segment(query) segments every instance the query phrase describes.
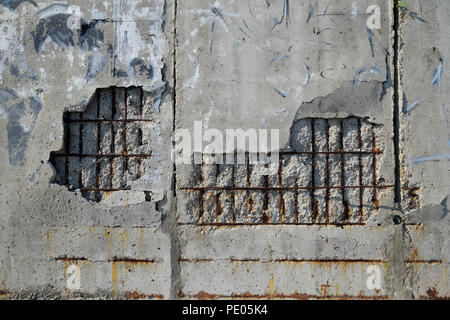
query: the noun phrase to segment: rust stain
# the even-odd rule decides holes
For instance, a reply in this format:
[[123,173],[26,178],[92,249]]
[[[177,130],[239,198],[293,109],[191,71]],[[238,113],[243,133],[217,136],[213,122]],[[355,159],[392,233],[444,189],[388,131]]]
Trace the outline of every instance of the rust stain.
[[330,259],[313,259],[309,260],[305,259],[306,260],[275,260],[272,262],[284,263],[288,262],[295,263],[305,263],[318,264],[322,266],[327,266],[330,264],[342,264],[347,265],[347,267],[352,264],[367,263],[386,263],[386,261],[384,260],[368,259],[356,259],[352,260],[350,259],[346,260]]
[[417,224],[407,223],[406,226],[414,228],[414,231],[418,232],[420,231],[422,235],[422,239],[425,239],[425,226],[421,224]]
[[109,260],[112,261],[114,263],[120,263],[132,265],[144,265],[157,263],[159,261],[154,260],[142,259],[133,259],[125,258],[113,257],[113,258]]
[[104,191],[103,194],[103,200],[106,200],[112,196],[113,192],[109,191]]
[[407,260],[406,263],[409,264],[443,264],[443,261],[441,260]]
[[132,292],[128,291],[126,292],[125,293],[125,298],[128,300],[133,300],[152,299],[158,299],[163,300],[164,298],[164,296],[160,294],[150,295],[144,294],[137,291]]
[[201,291],[195,295],[192,296],[193,298],[201,300],[211,300],[216,299],[217,296],[213,294],[209,294],[203,291]]
[[321,291],[323,292],[323,296],[325,297],[329,296],[327,294],[327,288],[331,288],[331,285],[327,284],[323,284],[325,285],[320,285]]
[[12,294],[10,291],[6,290],[0,290],[0,299],[9,299]]
[[[212,262],[215,260],[211,259],[190,259],[180,258],[179,260],[180,262],[189,263],[201,263]],[[241,261],[230,260],[233,262],[239,262]]]
[[[380,202],[377,196],[374,195],[373,200],[372,199],[374,206],[374,207],[377,211],[380,207]],[[376,190],[373,191],[376,192]]]
[[432,288],[428,288],[426,292],[428,296],[430,299],[434,299],[438,298],[438,291],[434,287]]
[[88,261],[88,259],[83,257],[73,257],[61,256],[63,257],[58,257],[53,260],[57,261],[61,261],[65,262],[78,264],[79,261]]
[[414,248],[411,255],[411,260],[419,260],[419,256],[417,248]]
[[[266,261],[259,259],[229,259],[227,260],[236,263],[294,263],[292,264],[299,263],[309,263],[314,264],[327,265],[331,263],[334,264],[344,264],[367,263],[386,263],[386,260],[368,259],[350,259],[346,260],[332,259],[306,259],[302,260],[290,259],[282,259],[270,260]],[[179,258],[179,262],[194,263],[213,262],[219,260],[209,259],[195,259]]]
[[134,272],[138,266],[142,268],[146,268],[151,265],[159,262],[155,260],[140,260],[136,259],[120,258],[115,257],[111,259],[108,261],[112,261],[114,265],[118,266],[119,264],[124,265],[124,266],[128,271],[132,271]]
[[221,298],[224,299],[283,299],[306,300],[387,300],[389,296],[364,296],[361,292],[358,296],[345,295],[347,294],[339,295],[329,295],[323,296],[313,295],[295,292],[291,294],[283,294],[275,293],[272,295],[262,295],[252,294],[248,292],[240,293],[234,293],[230,295],[209,294],[203,291],[196,294],[188,295],[181,291],[179,295],[180,298],[196,299],[203,300],[212,300]]
[[424,300],[446,300],[444,301],[450,300],[450,295],[446,296],[445,296],[433,298],[432,299],[427,296],[420,296],[419,299]]

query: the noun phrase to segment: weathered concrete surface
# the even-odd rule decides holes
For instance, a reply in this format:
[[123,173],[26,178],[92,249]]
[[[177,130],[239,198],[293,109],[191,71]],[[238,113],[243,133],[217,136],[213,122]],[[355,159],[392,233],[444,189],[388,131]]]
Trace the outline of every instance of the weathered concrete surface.
[[[447,79],[449,4],[445,0],[407,1],[406,7],[396,9],[392,0],[298,1],[278,0],[220,1],[192,0],[74,1],[64,4],[45,1],[0,1],[0,200],[0,298],[183,299],[265,298],[292,299],[400,299],[449,298],[448,267],[450,260],[448,202],[449,196]],[[279,129],[282,154],[276,174],[262,175],[257,165],[174,165],[171,160],[171,139],[176,129],[193,129],[194,121],[201,121],[202,129]],[[381,30],[367,30],[368,6],[380,6]],[[78,6],[83,16],[80,25],[70,30],[69,4]],[[66,152],[77,161],[54,161],[51,152]],[[133,157],[137,153],[152,155],[139,166],[140,175]],[[88,181],[101,191],[81,191]],[[146,124],[120,122],[140,116]],[[370,285],[375,273],[380,282],[376,287]],[[115,93],[128,90],[129,100]],[[113,161],[95,161],[106,154]],[[64,180],[65,169],[75,170]],[[89,137],[80,145],[80,136]]]
[[[400,35],[401,47],[399,59],[399,73],[401,105],[401,157],[403,170],[402,175],[402,187],[407,188],[419,187],[418,195],[423,205],[440,204],[449,194],[449,184],[448,180],[450,152],[450,137],[448,97],[449,75],[445,70],[445,65],[449,58],[449,39],[445,36],[450,14],[448,4],[443,1],[432,1],[425,4],[420,1],[410,1],[408,9],[403,11],[400,23]],[[407,190],[404,190],[406,206],[408,206]],[[422,17],[423,21],[415,17]]]
[[[225,1],[214,4],[202,0],[177,3],[177,69],[178,81],[177,100],[182,104],[193,105],[191,109],[179,108],[177,119],[183,128],[193,120],[203,120],[205,128],[280,128],[281,145],[287,144],[289,133],[289,126],[283,124],[291,123],[301,103],[310,101],[318,97],[325,97],[335,91],[345,82],[384,81],[387,75],[386,54],[390,47],[389,8],[386,1],[333,1],[329,2],[313,1],[269,1],[269,5],[264,1]],[[373,34],[373,55],[366,30],[366,8],[372,4],[379,4],[382,11],[382,29]],[[352,17],[352,3],[359,14]],[[389,117],[390,112],[385,110]]]
[[[66,5],[48,1],[19,1],[17,6],[8,6],[8,2],[2,1],[0,6],[1,32],[1,128],[2,186],[0,282],[2,292],[13,298],[47,298],[81,296],[93,298],[169,298],[174,297],[172,290],[172,238],[168,216],[172,205],[170,149],[170,138],[172,130],[172,102],[166,77],[170,77],[171,63],[171,28],[167,26],[172,5],[161,1],[72,1]],[[139,179],[133,182],[131,190],[111,200],[97,203],[88,201],[77,191],[68,191],[67,187],[58,185],[55,170],[49,160],[51,152],[61,150],[65,140],[62,120],[64,111],[83,111],[91,100],[95,101],[96,89],[112,87],[140,87],[145,93],[144,104],[151,109],[151,120],[145,128],[153,158],[145,163],[145,170]],[[73,264],[80,266],[81,284],[80,289],[69,291],[67,285],[69,276],[68,268]],[[81,24],[70,30],[67,23],[71,16],[67,5],[77,5],[82,15]],[[84,148],[79,153],[90,153],[89,143],[95,148],[95,143],[87,138]],[[86,123],[86,135],[91,128]]]
[[401,180],[403,191],[403,208],[407,214],[407,221],[412,224],[421,224],[421,232],[412,226],[407,229],[410,239],[410,259],[418,262],[409,264],[408,268],[416,280],[413,286],[413,291],[416,296],[448,296],[449,233],[448,200],[450,192],[449,177],[450,142],[449,111],[448,99],[449,77],[446,66],[450,58],[450,43],[446,33],[450,13],[448,3],[444,1],[409,1],[407,8],[401,11],[400,28],[399,77],[400,119]]

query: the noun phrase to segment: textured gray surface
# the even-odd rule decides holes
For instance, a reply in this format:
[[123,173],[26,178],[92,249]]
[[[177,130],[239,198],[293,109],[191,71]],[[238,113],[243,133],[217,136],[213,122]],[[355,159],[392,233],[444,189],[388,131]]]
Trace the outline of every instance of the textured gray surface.
[[[0,202],[0,298],[178,299],[183,298],[403,299],[449,298],[448,267],[450,262],[448,205],[449,183],[448,31],[450,6],[446,0],[409,0],[405,7],[396,9],[392,0],[289,1],[285,0],[212,1],[196,0],[71,1],[67,4],[46,1],[0,1]],[[173,164],[171,157],[172,137],[176,129],[193,129],[195,120],[201,122],[202,129],[279,129],[282,154],[275,174],[262,176],[256,164]],[[381,10],[381,30],[367,30],[368,6],[377,4]],[[69,28],[72,14],[68,5],[78,5],[83,16],[79,27]],[[376,288],[367,285],[373,269],[379,270],[380,286]],[[72,288],[73,269],[79,270],[79,286]]]

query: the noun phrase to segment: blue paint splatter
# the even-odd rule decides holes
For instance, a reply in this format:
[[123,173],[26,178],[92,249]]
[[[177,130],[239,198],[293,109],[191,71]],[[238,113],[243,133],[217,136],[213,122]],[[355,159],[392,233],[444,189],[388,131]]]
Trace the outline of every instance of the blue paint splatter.
[[152,65],[150,63],[147,67],[144,60],[140,58],[135,58],[131,61],[130,66],[136,75],[137,72],[140,75],[145,77],[150,80],[153,79],[154,75],[154,70]]
[[290,19],[290,15],[289,0],[285,0],[284,3],[283,7],[283,11],[281,19],[279,21],[276,17],[274,20],[274,25],[272,28],[272,29],[281,24],[285,19],[285,25],[287,29],[289,27]]
[[[8,146],[9,164],[14,166],[18,165],[23,166],[25,163],[25,154],[31,134],[35,124],[35,122],[42,108],[42,104],[33,97],[29,97],[29,105],[32,117],[32,123],[31,128],[26,129],[20,122],[23,115],[27,113],[26,107],[24,101],[20,101],[11,106],[5,113],[7,114],[8,120],[6,127],[8,142]],[[7,102],[10,98],[17,98],[14,92],[4,91],[3,88],[0,92],[6,93],[8,95],[3,100]]]
[[275,92],[276,92],[281,96],[284,98],[288,97],[287,96],[287,93],[282,91],[275,88],[274,87]]
[[311,78],[311,76],[310,69],[308,65],[304,64],[304,68],[307,74],[303,83],[304,86],[308,84]]
[[373,43],[374,36],[373,32],[368,28],[366,26],[366,31],[370,46],[372,55],[372,57],[375,57],[374,46],[374,41]]
[[307,18],[306,23],[310,23],[309,22],[314,12],[318,5],[318,1],[317,0],[313,7],[310,2],[309,5],[309,14]]
[[409,106],[408,107],[406,103],[403,109],[403,113],[406,114],[407,114],[413,109],[419,105],[419,101],[417,100],[415,101]]
[[437,154],[438,155],[427,157],[420,157],[412,159],[412,164],[415,165],[427,162],[438,162],[441,160],[446,160],[444,159],[450,160],[450,154],[445,155]]
[[435,69],[433,77],[432,85],[436,85],[438,88],[439,94],[441,90],[441,80],[443,72],[443,61],[444,60],[440,59],[440,63],[438,67]]
[[378,68],[371,66],[370,69],[370,73],[375,74],[380,74],[382,73],[381,70],[378,69]]
[[[35,31],[31,33],[33,37],[35,50],[39,53],[48,36],[59,46],[63,45],[67,47],[75,45],[74,40],[74,32],[67,25],[68,18],[72,15],[64,13],[58,13],[50,16],[46,18],[40,19]],[[94,21],[89,23],[82,19],[80,29],[76,30],[78,37],[78,45],[84,50],[95,51],[104,40],[104,33],[96,27],[102,23],[102,21]]]
[[88,23],[83,19],[81,22],[81,29],[78,30],[79,42],[79,46],[85,50],[93,51],[100,46],[104,39],[104,35],[103,31],[97,28],[97,25],[101,25],[103,21],[97,20]]
[[226,26],[227,24],[223,15],[219,9],[215,7],[212,7],[211,9],[214,14],[222,20],[225,24]]
[[[363,67],[359,69],[355,72],[355,75],[353,79],[353,84],[355,84],[359,85],[362,80],[363,80],[363,76],[362,73],[366,71],[366,67]],[[356,82],[356,79],[359,74],[360,76],[358,80],[358,82]]]
[[88,80],[94,79],[103,69],[105,65],[105,55],[104,55],[100,53],[96,53],[89,57],[88,65],[88,69],[85,78]]
[[412,17],[415,21],[416,20],[420,21],[424,23],[428,23],[427,21],[422,18],[415,12],[410,12],[411,19]]
[[288,59],[292,57],[289,55],[282,55],[271,59],[269,63],[271,65],[275,62],[282,59]]
[[392,86],[391,76],[389,60],[390,53],[386,50],[385,56],[385,60],[386,72],[385,78],[383,82],[383,86],[382,93],[381,93],[379,101],[383,101],[382,100],[386,94],[388,89]]

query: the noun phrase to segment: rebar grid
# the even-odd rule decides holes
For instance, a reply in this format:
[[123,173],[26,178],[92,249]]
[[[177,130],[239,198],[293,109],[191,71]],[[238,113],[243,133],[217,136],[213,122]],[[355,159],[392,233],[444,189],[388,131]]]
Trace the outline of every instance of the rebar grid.
[[[151,151],[143,152],[130,152],[130,148],[137,149],[143,149],[143,130],[146,124],[153,121],[143,116],[144,100],[144,92],[142,87],[117,88],[113,87],[106,89],[99,89],[84,112],[64,112],[64,145],[61,151],[51,153],[51,161],[56,168],[59,175],[60,183],[67,186],[71,189],[79,189],[85,198],[95,201],[101,201],[105,193],[130,190],[130,181],[139,179],[142,175],[142,162],[152,157]],[[137,105],[138,110],[132,110],[136,114],[129,118],[128,101],[131,97],[129,90],[140,93],[139,101]],[[106,96],[110,94],[111,100],[110,105],[104,106],[101,100],[102,95]],[[129,161],[136,161],[137,172],[129,172]],[[95,142],[95,152],[89,152],[85,151],[87,145],[91,146]],[[71,143],[74,134],[78,140],[78,146]],[[122,101],[117,101],[117,95],[124,92]],[[137,126],[136,132],[130,133],[129,128]],[[119,112],[118,103],[123,105],[123,112]],[[86,126],[91,126],[94,130],[86,132]],[[116,145],[116,139],[120,139],[122,145]],[[73,176],[78,173],[78,181],[74,181]],[[94,170],[94,177],[90,179],[85,177],[91,175]],[[129,144],[137,140],[137,146]],[[108,138],[102,140],[102,133]],[[117,136],[121,130],[121,136]],[[119,183],[114,181],[119,179]],[[78,164],[74,165],[77,160]]]
[[[278,212],[284,224],[299,224],[300,216],[306,213],[299,210],[298,195],[300,191],[307,191],[310,197],[309,220],[308,224],[360,225],[365,223],[364,208],[379,209],[379,202],[377,190],[393,188],[393,186],[378,184],[377,167],[378,157],[382,155],[382,151],[377,148],[376,139],[376,125],[370,123],[369,130],[371,143],[370,150],[363,151],[362,132],[362,119],[354,117],[349,118],[329,119],[310,118],[311,134],[311,151],[301,151],[285,150],[279,152],[278,170],[276,176],[277,184],[269,186],[269,176],[262,177],[262,185],[250,185],[250,158],[249,153],[245,154],[246,179],[245,186],[236,186],[235,179],[236,165],[231,164],[231,186],[203,186],[205,179],[205,163],[195,166],[200,166],[201,175],[198,181],[194,182],[192,186],[185,186],[178,188],[186,193],[193,192],[198,194],[198,220],[192,224],[210,225],[221,224],[239,225],[243,221],[237,221],[236,192],[246,192],[246,200],[247,209],[250,215],[260,214],[262,217],[260,221],[253,224],[273,224],[268,215],[269,203],[269,194],[275,191],[278,195]],[[287,186],[283,184],[283,159],[289,156],[308,156],[310,160],[311,179],[307,185],[298,185],[299,178],[295,178],[295,186]],[[344,120],[355,119],[357,123],[356,150],[344,150]],[[331,197],[330,190],[340,190],[344,215],[342,221],[337,222],[330,219]],[[346,157],[353,156],[357,158],[358,166],[358,183],[349,185],[346,181]],[[215,193],[215,209],[216,221],[205,221],[205,197],[207,193]],[[337,156],[340,170],[340,185],[330,185],[330,156]],[[286,215],[285,196],[287,192],[294,192],[295,218],[292,222],[285,222]],[[325,151],[318,151],[317,143],[315,135],[315,128],[318,121],[325,121]],[[334,151],[330,150],[330,120],[338,121],[340,129],[338,143],[338,149]],[[219,219],[224,210],[221,203],[221,199],[227,192],[231,193],[232,203],[232,215],[225,221]],[[314,176],[321,173],[317,167],[317,159],[320,155],[325,157],[325,174],[324,185],[320,185]],[[255,204],[252,199],[252,193],[263,193],[262,213],[254,212]],[[325,220],[319,221],[319,190],[325,190],[324,200],[325,204]],[[351,203],[345,190],[358,190],[357,203]],[[364,172],[363,156],[370,157],[372,172]],[[357,219],[350,220],[349,212],[351,207],[355,207],[358,214]],[[372,190],[372,195],[370,201],[364,201],[364,190]],[[216,168],[216,178],[219,174],[219,165],[215,164]],[[371,180],[369,184],[363,184],[363,178]]]

